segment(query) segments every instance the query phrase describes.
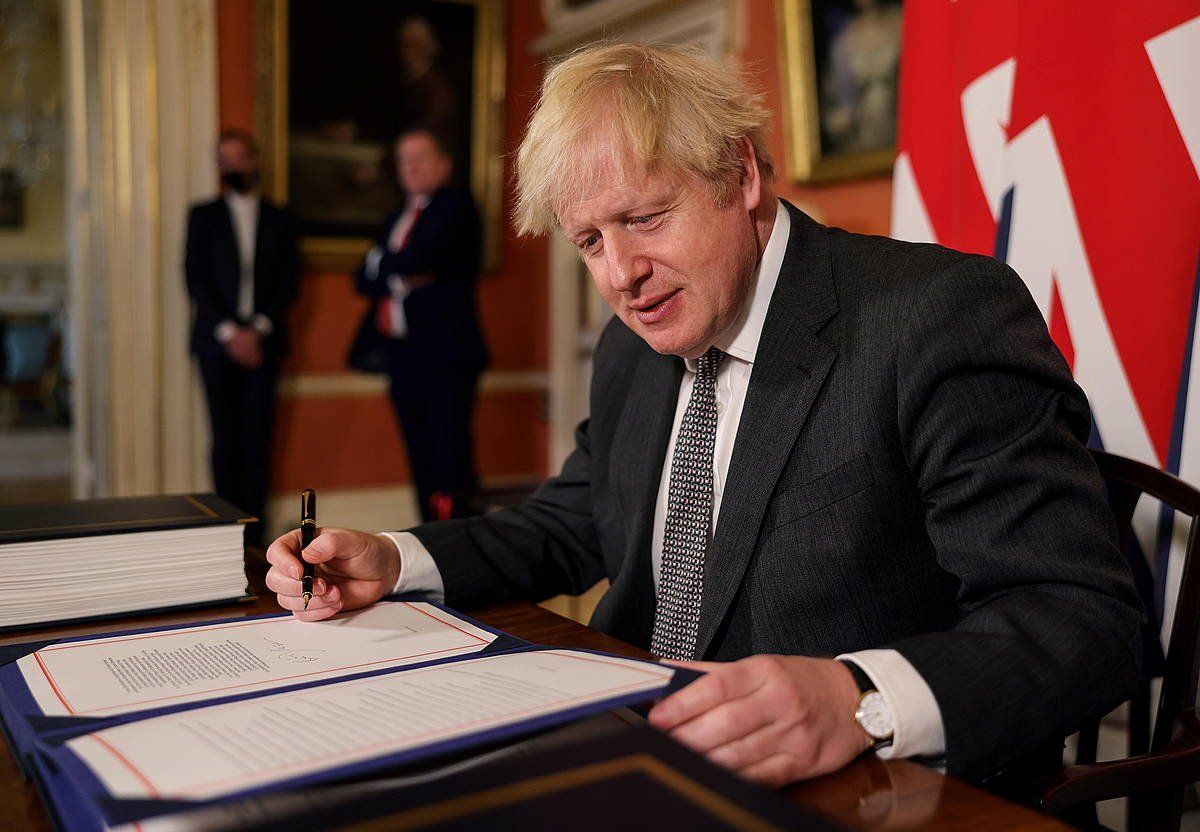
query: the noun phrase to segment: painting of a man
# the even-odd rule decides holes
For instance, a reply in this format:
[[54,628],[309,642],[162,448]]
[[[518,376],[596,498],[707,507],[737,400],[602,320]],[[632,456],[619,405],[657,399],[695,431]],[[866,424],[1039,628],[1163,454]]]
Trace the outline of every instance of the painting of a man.
[[344,14],[330,17],[323,3],[295,0],[289,5],[288,134],[288,195],[302,234],[326,237],[368,237],[403,197],[396,189],[389,149],[397,136],[414,128],[433,132],[452,154],[459,185],[469,180],[475,10],[472,4],[436,2],[384,4],[355,0],[343,1]]

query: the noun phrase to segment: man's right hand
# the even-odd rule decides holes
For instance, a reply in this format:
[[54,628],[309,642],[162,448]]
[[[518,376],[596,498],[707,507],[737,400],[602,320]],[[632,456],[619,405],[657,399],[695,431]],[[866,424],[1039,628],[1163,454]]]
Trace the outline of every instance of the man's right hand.
[[258,331],[250,327],[238,327],[230,338],[224,345],[228,357],[237,364],[246,369],[258,369],[262,364],[262,337]]
[[338,528],[320,528],[302,556],[305,561],[315,564],[312,598],[307,610],[303,609],[301,582],[303,571],[300,548],[301,539],[299,530],[290,531],[273,542],[265,555],[271,567],[266,576],[266,586],[277,595],[278,603],[302,621],[316,621],[331,617],[341,611],[364,607],[391,593],[399,577],[400,568],[399,555],[395,545],[378,535]]

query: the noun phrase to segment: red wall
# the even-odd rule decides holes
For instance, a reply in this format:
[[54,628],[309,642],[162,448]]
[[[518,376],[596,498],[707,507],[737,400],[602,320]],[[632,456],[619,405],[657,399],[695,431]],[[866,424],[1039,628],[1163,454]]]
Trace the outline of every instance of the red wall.
[[503,210],[504,231],[499,269],[483,281],[480,290],[481,312],[495,367],[547,369],[549,359],[549,293],[547,270],[548,244],[545,238],[520,240],[515,237],[508,220],[513,202],[512,173],[511,165],[542,81],[542,60],[530,53],[529,42],[544,30],[538,3],[514,0],[508,4],[505,124],[503,150],[505,160]]
[[217,23],[219,122],[222,129],[232,128],[253,131],[255,123],[253,94],[254,90],[253,59],[253,0],[217,0]]

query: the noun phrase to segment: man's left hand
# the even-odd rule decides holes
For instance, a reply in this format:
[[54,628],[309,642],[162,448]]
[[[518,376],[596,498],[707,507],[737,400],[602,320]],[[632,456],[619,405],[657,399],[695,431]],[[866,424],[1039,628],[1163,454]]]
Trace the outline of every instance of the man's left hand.
[[238,327],[231,338],[225,345],[225,349],[231,360],[242,368],[251,370],[258,369],[262,364],[262,335],[251,326]]
[[679,666],[702,671],[707,674],[654,706],[649,715],[649,723],[717,763],[751,780],[773,788],[840,769],[871,746],[871,740],[852,717],[860,694],[851,672],[839,661],[790,656],[760,655],[729,663],[677,662]]

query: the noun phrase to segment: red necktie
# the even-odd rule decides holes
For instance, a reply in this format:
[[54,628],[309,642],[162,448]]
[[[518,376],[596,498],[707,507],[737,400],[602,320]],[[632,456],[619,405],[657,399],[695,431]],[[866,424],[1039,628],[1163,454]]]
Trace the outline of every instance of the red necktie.
[[[393,304],[394,298],[389,294],[379,298],[376,307],[376,328],[382,334],[389,337],[396,337],[393,316]],[[423,206],[417,205],[412,209],[412,218],[394,251],[401,251],[406,247],[410,239],[423,210]]]

